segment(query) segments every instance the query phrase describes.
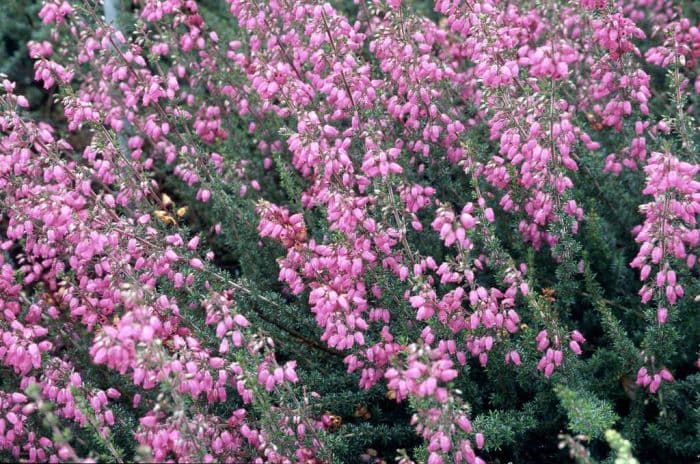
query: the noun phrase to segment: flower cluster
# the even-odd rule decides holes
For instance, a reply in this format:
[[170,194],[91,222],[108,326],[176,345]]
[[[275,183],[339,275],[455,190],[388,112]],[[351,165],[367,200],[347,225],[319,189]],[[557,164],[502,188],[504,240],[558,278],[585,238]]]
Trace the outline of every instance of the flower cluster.
[[[210,12],[193,0],[143,0],[135,2],[137,21],[128,35],[106,20],[93,2],[45,0],[38,16],[50,29],[49,40],[28,43],[37,83],[54,94],[63,118],[53,126],[24,116],[31,103],[4,79],[0,100],[0,364],[18,378],[0,390],[0,450],[27,461],[80,459],[58,427],[87,429],[97,435],[113,459],[122,459],[113,439],[117,407],[131,411],[139,422],[131,439],[155,461],[250,462],[326,462],[333,425],[307,387],[309,359],[292,359],[277,341],[291,339],[342,359],[341,368],[357,375],[361,389],[383,388],[390,398],[411,403],[414,430],[426,443],[426,462],[482,464],[491,439],[469,419],[509,400],[475,401],[474,371],[489,381],[512,374],[546,385],[569,382],[595,348],[589,319],[572,312],[576,297],[603,306],[595,291],[583,225],[592,227],[597,201],[616,201],[615,196],[634,196],[644,221],[632,231],[639,252],[629,265],[640,272],[642,305],[653,303],[655,317],[637,351],[633,341],[619,365],[638,370],[636,383],[652,394],[674,381],[674,359],[667,355],[660,370],[642,367],[655,333],[681,317],[683,299],[693,288],[700,237],[700,183],[688,108],[682,100],[697,64],[700,35],[690,21],[633,1],[472,2],[434,1],[437,23],[397,1],[360,2],[356,17],[319,0],[227,0],[225,18],[233,31],[218,30]],[[673,122],[660,118],[652,101],[651,65],[674,68]],[[277,257],[277,280],[261,291],[244,277],[251,258]],[[662,32],[662,41],[640,53],[647,15]],[[645,188],[629,193],[622,167],[647,175]],[[269,308],[298,311],[296,322],[269,316]],[[52,438],[39,424],[41,415],[54,417]],[[579,272],[590,287],[575,295]]]
[[[697,217],[700,212],[700,182],[696,179],[700,166],[681,161],[670,153],[652,153],[648,164],[644,169],[647,175],[647,185],[643,193],[654,197],[654,201],[640,206],[640,211],[645,215],[645,222],[635,229],[635,239],[640,245],[639,253],[631,263],[632,268],[640,268],[640,279],[645,282],[655,269],[653,283],[644,285],[640,291],[642,301],[646,303],[651,300],[655,289],[663,294],[668,304],[673,305],[685,294],[682,284],[678,282],[675,267],[679,261],[692,270],[697,264],[697,256],[690,251],[697,248],[700,243],[700,230],[697,226]],[[665,322],[664,311],[659,311],[659,322]]]

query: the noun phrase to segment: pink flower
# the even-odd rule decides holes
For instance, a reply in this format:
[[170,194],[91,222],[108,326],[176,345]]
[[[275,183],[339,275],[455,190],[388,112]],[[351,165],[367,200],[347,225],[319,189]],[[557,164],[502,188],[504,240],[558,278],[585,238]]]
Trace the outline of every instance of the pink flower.
[[475,436],[476,445],[478,449],[482,449],[485,441],[484,436],[482,433],[477,433]]

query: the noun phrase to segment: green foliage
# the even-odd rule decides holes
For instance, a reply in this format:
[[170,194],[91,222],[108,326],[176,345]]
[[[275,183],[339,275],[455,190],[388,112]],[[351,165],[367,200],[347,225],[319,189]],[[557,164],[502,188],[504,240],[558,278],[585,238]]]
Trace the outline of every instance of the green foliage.
[[539,423],[531,411],[501,411],[497,410],[476,416],[473,422],[475,429],[480,431],[489,437],[484,446],[485,450],[490,451],[499,451],[505,448],[511,447],[527,433],[536,429]]
[[611,429],[605,432],[605,437],[611,447],[614,451],[616,455],[614,462],[616,464],[639,464],[639,462],[632,454],[632,449],[631,444],[628,440],[624,439],[620,433]]
[[613,425],[619,418],[614,412],[610,403],[599,399],[590,393],[583,391],[574,391],[562,386],[557,386],[555,391],[563,408],[566,412],[568,417],[568,427],[574,434],[583,434],[593,439],[601,437],[605,431]]
[[34,75],[33,62],[28,55],[27,42],[31,40],[42,40],[45,36],[45,32],[37,15],[41,2],[37,0],[3,0],[1,4],[2,10],[0,17],[0,76],[5,75],[17,84],[20,92],[26,95],[30,102],[34,103],[33,108],[37,109],[38,103],[47,101],[40,90],[32,85]]
[[6,74],[21,85],[26,87],[32,82],[32,62],[28,55],[26,43],[40,35],[40,19],[36,16],[41,2],[34,0],[5,0],[2,5],[3,13],[0,17],[0,73]]

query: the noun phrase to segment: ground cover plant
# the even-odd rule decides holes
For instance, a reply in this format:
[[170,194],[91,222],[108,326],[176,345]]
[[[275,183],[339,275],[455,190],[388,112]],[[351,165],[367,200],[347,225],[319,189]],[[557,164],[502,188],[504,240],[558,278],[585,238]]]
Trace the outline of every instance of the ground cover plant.
[[700,335],[698,110],[700,41],[697,3],[675,0],[444,0],[428,1],[205,0],[10,0],[0,25],[0,227],[0,456],[3,461],[309,463],[696,462],[700,457]]

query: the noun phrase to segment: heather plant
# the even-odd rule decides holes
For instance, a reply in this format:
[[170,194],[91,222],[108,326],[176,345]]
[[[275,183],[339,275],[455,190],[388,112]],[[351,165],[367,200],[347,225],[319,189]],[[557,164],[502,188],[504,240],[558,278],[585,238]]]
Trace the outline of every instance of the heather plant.
[[700,280],[698,274],[700,191],[697,130],[700,42],[697,8],[691,3],[664,1],[369,1],[325,3],[313,0],[141,0],[135,1],[43,0],[36,14],[43,25],[26,44],[36,88],[26,97],[12,79],[3,79],[0,91],[0,387],[0,451],[6,460],[109,462],[457,462],[689,462],[700,457]]

